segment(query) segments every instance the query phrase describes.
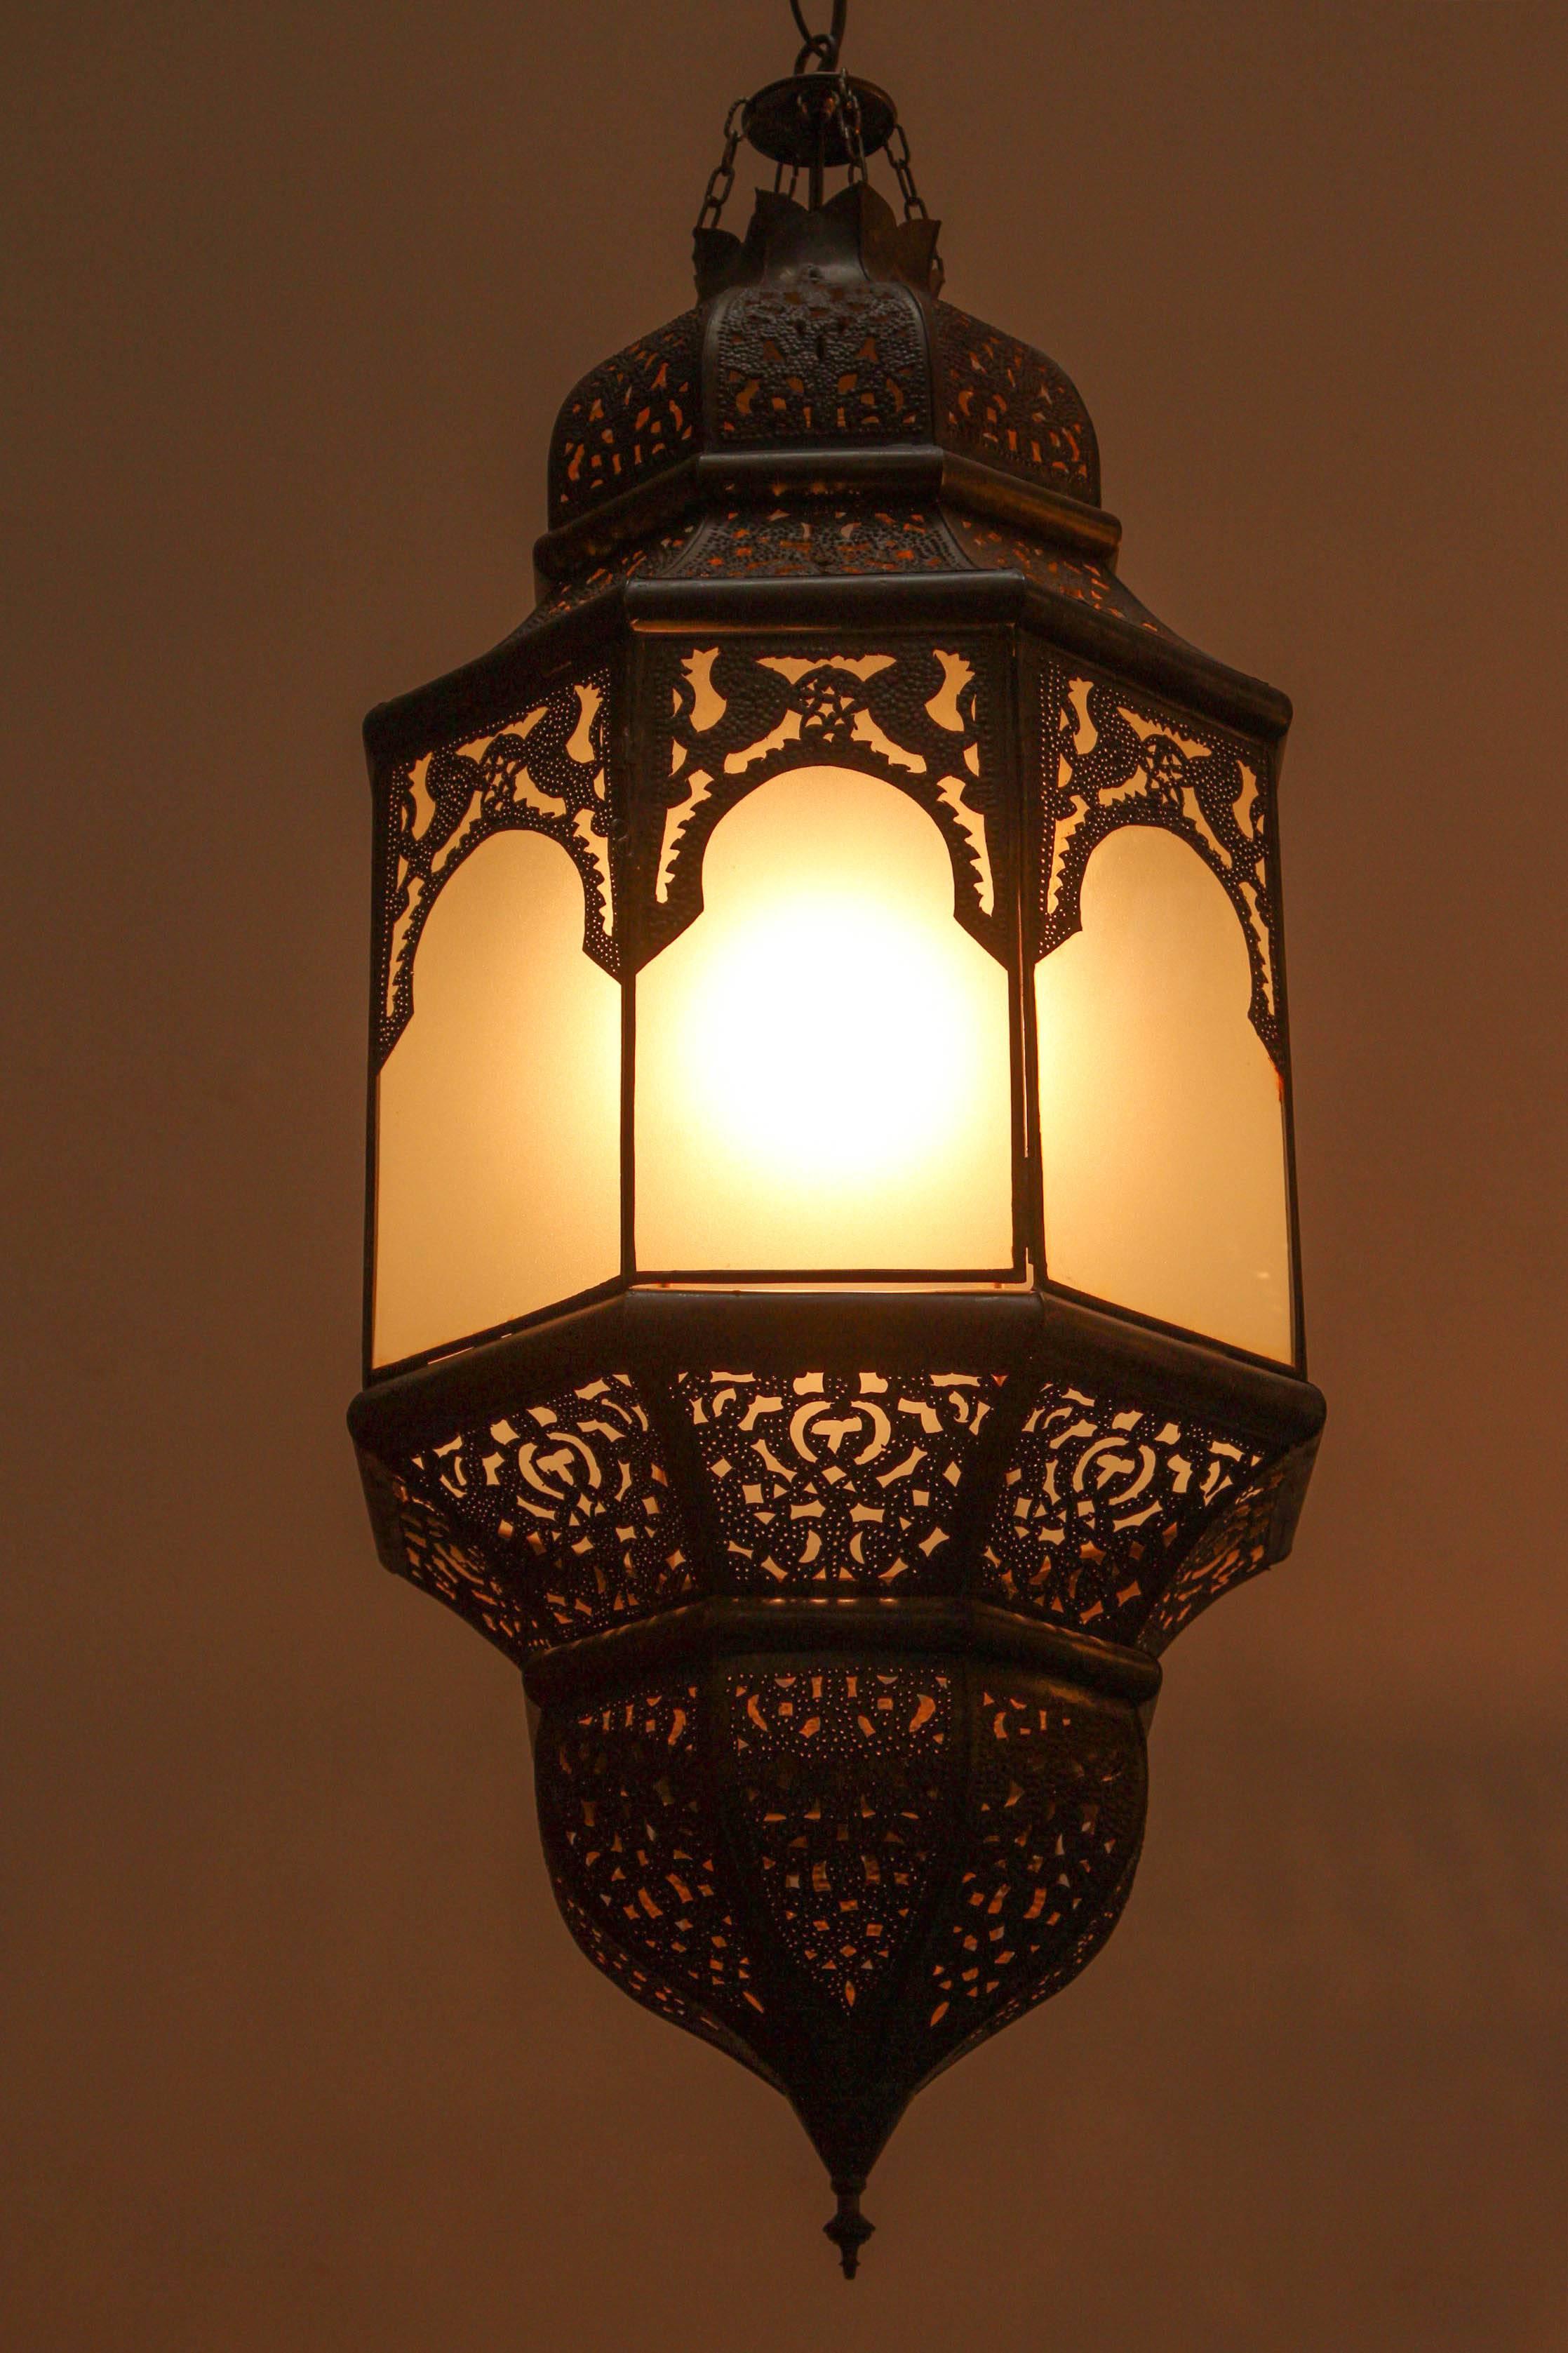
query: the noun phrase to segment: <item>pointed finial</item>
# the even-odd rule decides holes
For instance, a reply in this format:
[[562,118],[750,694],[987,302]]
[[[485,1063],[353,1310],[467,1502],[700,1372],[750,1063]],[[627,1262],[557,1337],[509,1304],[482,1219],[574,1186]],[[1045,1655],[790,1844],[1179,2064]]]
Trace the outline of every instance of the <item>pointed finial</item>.
[[864,2186],[864,2179],[836,2180],[832,2184],[838,2199],[837,2213],[824,2227],[825,2232],[838,2247],[843,2273],[846,2279],[853,2279],[858,2272],[860,2249],[873,2233],[875,2226],[862,2216],[859,2207],[859,2194]]

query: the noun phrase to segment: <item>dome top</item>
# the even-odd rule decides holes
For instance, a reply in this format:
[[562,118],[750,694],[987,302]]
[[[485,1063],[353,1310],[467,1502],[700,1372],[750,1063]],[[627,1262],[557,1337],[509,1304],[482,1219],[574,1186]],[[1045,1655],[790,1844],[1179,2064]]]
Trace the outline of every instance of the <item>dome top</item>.
[[1100,506],[1096,433],[1076,386],[1052,358],[942,301],[935,221],[903,219],[861,178],[814,209],[776,190],[761,190],[744,238],[703,226],[696,237],[697,303],[585,375],[561,407],[551,443],[548,528],[534,548],[540,602],[521,630],[529,636],[627,592],[666,615],[727,584],[773,584],[795,611],[809,582],[944,582],[951,597],[977,575],[1010,576],[1026,608],[1092,657],[1129,662],[1198,704],[1282,732],[1289,707],[1273,690],[1230,670],[1171,632],[1116,575],[1121,524]]
[[563,403],[552,437],[549,472],[549,530],[539,557],[548,578],[572,577],[578,554],[596,559],[606,542],[595,519],[640,531],[647,515],[666,517],[707,479],[729,489],[741,478],[776,475],[786,458],[863,480],[895,474],[912,481],[918,452],[948,476],[973,470],[1097,512],[1100,483],[1094,430],[1076,387],[1052,359],[941,300],[936,222],[898,219],[885,200],[860,180],[813,211],[778,192],[761,190],[745,239],[714,228],[698,232],[696,306],[594,369]]

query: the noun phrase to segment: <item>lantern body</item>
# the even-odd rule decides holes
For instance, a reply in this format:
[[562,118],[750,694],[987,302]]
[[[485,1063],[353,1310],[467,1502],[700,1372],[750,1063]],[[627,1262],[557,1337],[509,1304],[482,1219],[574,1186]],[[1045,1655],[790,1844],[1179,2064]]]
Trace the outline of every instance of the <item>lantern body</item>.
[[1200,1607],[1287,1551],[1323,1411],[1302,1366],[1274,793],[1288,705],[1172,637],[1120,585],[1089,417],[1054,364],[937,301],[923,242],[859,185],[815,213],[764,196],[749,240],[710,245],[699,308],[595,372],[557,426],[539,610],[493,654],[370,717],[377,871],[367,1386],[352,1416],[384,1560],[459,1610],[518,1662],[537,1705],[540,1822],[562,1911],[587,1954],[642,2002],[732,2052],[790,2094],[838,2182],[858,2185],[918,2084],[1077,1972],[1119,1915],[1142,1837],[1145,1725],[1164,1646]]

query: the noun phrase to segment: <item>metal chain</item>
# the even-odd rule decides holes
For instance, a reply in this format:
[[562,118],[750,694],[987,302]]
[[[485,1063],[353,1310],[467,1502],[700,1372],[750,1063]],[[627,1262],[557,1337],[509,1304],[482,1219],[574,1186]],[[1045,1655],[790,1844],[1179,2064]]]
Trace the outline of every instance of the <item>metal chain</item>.
[[743,98],[733,102],[726,119],[723,152],[709,180],[696,226],[696,233],[717,227],[733,185],[737,153],[744,131],[744,113],[748,101]]
[[805,72],[809,62],[815,60],[816,70],[830,73],[837,71],[847,22],[847,0],[835,0],[831,29],[826,33],[815,33],[807,22],[799,0],[790,0],[792,12],[805,44],[797,57],[794,70],[797,75]]
[[846,142],[848,151],[848,182],[852,185],[858,178],[864,183],[869,178],[864,149],[861,106],[858,94],[845,73],[841,69],[838,76],[840,107],[845,123]]
[[907,220],[929,217],[926,206],[919,193],[914,178],[910,151],[907,134],[901,122],[897,122],[888,142],[887,152],[898,182],[903,202],[904,216]]

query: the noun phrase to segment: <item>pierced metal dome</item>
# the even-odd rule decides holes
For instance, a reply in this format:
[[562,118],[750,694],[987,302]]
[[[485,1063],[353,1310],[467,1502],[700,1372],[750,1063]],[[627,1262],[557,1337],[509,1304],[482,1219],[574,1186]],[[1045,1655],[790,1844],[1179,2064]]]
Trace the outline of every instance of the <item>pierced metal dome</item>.
[[1115,650],[1130,626],[1141,635],[1140,665],[1164,682],[1252,701],[1266,724],[1288,723],[1285,700],[1215,661],[1166,628],[1116,576],[1121,523],[1100,505],[1100,456],[1093,424],[1074,383],[1051,357],[940,299],[939,222],[904,220],[862,179],[812,211],[778,191],[759,190],[746,237],[699,229],[695,307],[600,364],[575,385],[559,412],[549,451],[548,528],[533,549],[540,603],[523,628],[531,631],[632,581],[796,581],[988,573],[1013,575],[1038,599],[1076,608],[1065,620],[1089,655]]

